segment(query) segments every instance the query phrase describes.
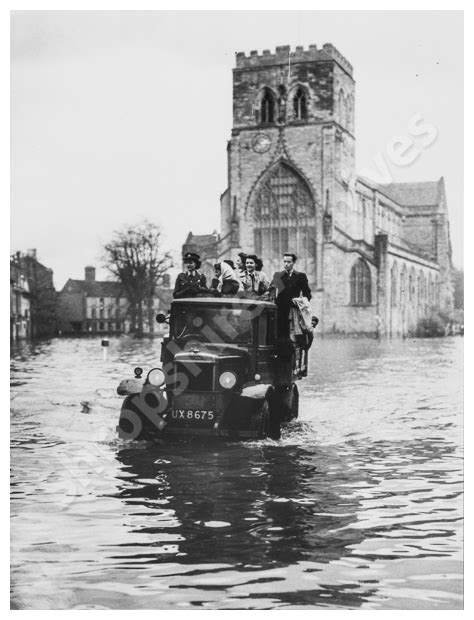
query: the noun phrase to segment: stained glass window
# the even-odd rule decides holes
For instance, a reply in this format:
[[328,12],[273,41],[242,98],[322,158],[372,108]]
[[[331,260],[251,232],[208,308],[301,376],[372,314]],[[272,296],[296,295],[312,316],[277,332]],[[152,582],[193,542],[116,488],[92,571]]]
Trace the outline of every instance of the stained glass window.
[[[252,202],[255,251],[259,254],[260,247],[265,261],[280,260],[283,253],[287,251],[294,252],[304,260],[311,257],[314,246],[310,241],[315,235],[314,231],[315,219],[315,206],[309,187],[301,176],[285,163],[281,162],[267,174],[259,188]],[[300,263],[302,268],[307,265]]]

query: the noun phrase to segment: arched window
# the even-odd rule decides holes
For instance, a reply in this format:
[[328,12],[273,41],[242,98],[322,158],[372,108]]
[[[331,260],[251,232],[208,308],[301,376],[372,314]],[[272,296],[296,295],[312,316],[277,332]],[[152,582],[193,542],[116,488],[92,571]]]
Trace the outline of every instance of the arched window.
[[418,277],[418,302],[420,305],[423,304],[424,300],[425,292],[425,278],[423,273],[420,269]]
[[398,268],[395,262],[391,270],[391,303],[392,307],[398,306]]
[[413,267],[412,268],[409,277],[409,301],[412,302],[415,300],[415,271]]
[[267,87],[264,91],[263,96],[261,102],[261,123],[273,123],[275,114],[275,102],[274,97],[271,91]]
[[400,300],[402,304],[406,303],[407,297],[407,270],[406,265],[404,265],[402,271],[400,281]]
[[346,123],[346,127],[350,129],[352,125],[353,102],[353,100],[351,96],[349,95],[346,100],[346,114],[345,119]]
[[302,88],[298,88],[293,100],[294,116],[295,120],[305,120],[307,117],[307,100],[305,92]]
[[339,116],[340,121],[341,125],[344,124],[346,112],[345,107],[345,97],[342,88],[339,92],[338,100]]
[[283,252],[291,251],[298,255],[298,266],[304,271],[314,271],[315,252],[312,244],[316,234],[316,207],[312,193],[307,183],[295,169],[284,162],[280,162],[263,177],[251,199],[249,206],[253,221],[254,243],[256,253],[263,258],[266,271],[281,269],[281,259]]
[[370,270],[366,262],[362,259],[358,259],[354,264],[351,270],[350,279],[350,288],[351,304],[356,305],[367,305],[371,303],[371,277]]

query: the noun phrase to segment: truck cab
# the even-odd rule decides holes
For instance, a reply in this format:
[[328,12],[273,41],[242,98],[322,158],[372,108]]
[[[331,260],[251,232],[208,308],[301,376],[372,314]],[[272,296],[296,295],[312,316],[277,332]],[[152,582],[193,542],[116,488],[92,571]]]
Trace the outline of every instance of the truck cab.
[[173,300],[168,317],[158,314],[157,321],[169,323],[169,335],[164,338],[161,347],[161,368],[152,369],[144,380],[136,376],[132,382],[126,380],[119,385],[118,393],[126,396],[119,421],[118,431],[120,436],[128,438],[140,428],[139,434],[135,438],[144,439],[177,435],[216,436],[240,439],[272,437],[279,438],[281,424],[298,416],[298,392],[295,381],[305,375],[306,355],[290,341],[280,341],[277,336],[276,306],[272,302],[253,299],[231,298],[196,298]]

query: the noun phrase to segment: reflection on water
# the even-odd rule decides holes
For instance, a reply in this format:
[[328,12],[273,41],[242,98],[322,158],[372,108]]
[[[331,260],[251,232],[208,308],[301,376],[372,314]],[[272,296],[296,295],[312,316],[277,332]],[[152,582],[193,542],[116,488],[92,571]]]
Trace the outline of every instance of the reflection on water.
[[123,338],[110,341],[109,358],[104,364],[99,340],[63,339],[15,350],[12,359],[12,603],[16,608],[42,609],[101,608],[210,609],[340,608],[387,609],[458,609],[462,607],[462,342],[461,338],[385,343],[369,340],[326,340],[315,343],[310,376],[301,386],[301,417],[284,431],[281,442],[269,440],[237,443],[187,440],[158,445],[120,442],[115,436],[120,400],[114,393],[118,379],[129,376],[134,365],[148,366],[156,361],[159,344]]

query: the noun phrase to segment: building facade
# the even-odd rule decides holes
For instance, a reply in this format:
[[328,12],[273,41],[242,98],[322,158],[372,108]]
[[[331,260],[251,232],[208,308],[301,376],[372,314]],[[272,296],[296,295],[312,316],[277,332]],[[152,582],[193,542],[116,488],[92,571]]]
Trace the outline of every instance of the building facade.
[[[92,266],[86,266],[84,280],[69,279],[59,294],[58,310],[59,318],[59,330],[61,334],[113,334],[128,333],[131,328],[131,322],[130,303],[121,284],[117,282],[96,280],[96,269]],[[144,313],[144,333],[150,333],[155,331],[155,317],[157,313],[169,307],[171,299],[171,292],[169,286],[169,279],[165,274],[164,279],[164,286],[157,290],[153,302],[152,312],[148,313],[148,307]]]
[[13,255],[10,260],[11,310],[10,314],[11,322],[11,335],[12,339],[23,338],[36,338],[51,337],[56,333],[57,325],[57,295],[53,281],[53,271],[38,261],[36,250],[32,249],[25,254],[18,252]]
[[126,329],[128,303],[122,287],[118,282],[96,281],[96,269],[92,266],[86,266],[85,271],[85,276],[84,280],[69,279],[59,294],[59,329],[62,334],[111,333],[123,333]]
[[31,297],[31,336],[34,338],[52,337],[57,332],[57,293],[54,286],[53,277],[53,270],[47,267],[38,260],[36,249],[29,249],[26,254],[17,253],[19,265],[27,280]]
[[15,254],[10,260],[10,340],[15,341],[27,339],[31,337],[31,296],[28,283]]
[[298,254],[297,269],[307,273],[313,293],[312,308],[320,319],[320,329],[327,333],[364,333],[384,335],[405,335],[416,332],[418,322],[436,312],[450,313],[453,308],[452,262],[444,179],[427,182],[378,185],[355,174],[355,148],[354,125],[355,86],[352,65],[329,43],[320,49],[312,44],[307,51],[298,46],[292,53],[289,46],[277,47],[274,55],[268,51],[237,54],[233,78],[233,126],[228,148],[228,187],[221,197],[221,232],[218,244],[218,257],[235,259],[239,251],[255,253],[262,257],[267,275],[281,269],[282,255],[287,250]]

